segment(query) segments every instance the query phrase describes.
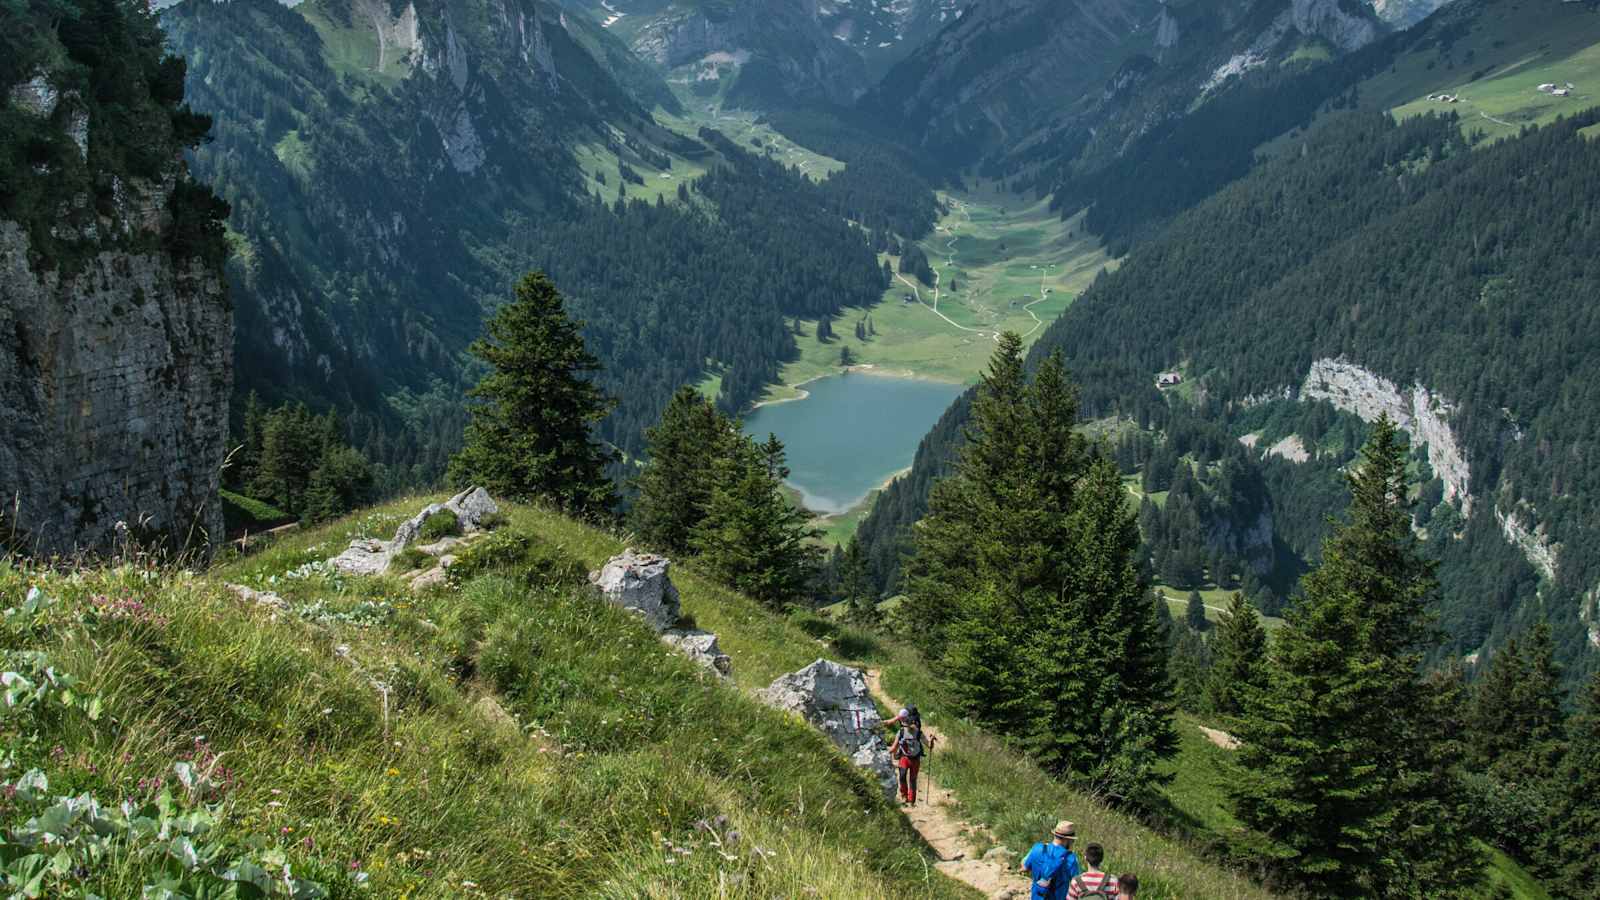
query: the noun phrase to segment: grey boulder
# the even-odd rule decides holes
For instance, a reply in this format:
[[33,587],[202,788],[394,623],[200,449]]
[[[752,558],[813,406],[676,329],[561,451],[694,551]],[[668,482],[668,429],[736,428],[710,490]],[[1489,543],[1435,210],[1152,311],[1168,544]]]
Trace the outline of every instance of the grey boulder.
[[887,798],[894,799],[896,786],[893,763],[882,735],[882,721],[870,696],[863,671],[823,659],[819,659],[805,668],[779,677],[759,695],[761,700],[772,706],[798,714],[829,737],[859,767],[865,769],[880,781]]
[[639,615],[659,634],[676,625],[681,613],[679,594],[668,575],[670,560],[664,557],[636,551],[629,547],[623,554],[613,557],[599,570],[589,574],[589,581],[605,600]]
[[731,658],[721,651],[715,634],[701,630],[681,629],[674,628],[666,631],[661,635],[662,640],[696,662],[723,677],[731,675]]
[[482,487],[472,487],[459,493],[442,504],[431,504],[399,526],[390,545],[392,551],[397,551],[408,546],[420,536],[423,525],[429,517],[441,511],[449,511],[455,515],[463,533],[471,533],[482,530],[490,517],[499,513],[499,507]]

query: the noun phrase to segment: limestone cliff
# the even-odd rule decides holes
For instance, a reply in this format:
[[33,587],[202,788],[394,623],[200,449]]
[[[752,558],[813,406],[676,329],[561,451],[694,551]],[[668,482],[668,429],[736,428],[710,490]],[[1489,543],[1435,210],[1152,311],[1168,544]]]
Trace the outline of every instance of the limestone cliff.
[[[220,273],[220,229],[209,216],[216,208],[209,192],[189,184],[179,149],[158,132],[149,174],[118,165],[109,144],[128,139],[102,107],[41,68],[21,83],[0,87],[7,123],[27,129],[39,146],[56,148],[11,177],[0,213],[0,490],[4,503],[0,545],[35,555],[106,549],[117,539],[120,522],[135,539],[166,538],[169,549],[201,549],[223,535],[217,488],[226,448],[231,371],[232,314]],[[167,125],[166,111],[156,106],[154,122]],[[70,70],[60,80],[72,85]]]

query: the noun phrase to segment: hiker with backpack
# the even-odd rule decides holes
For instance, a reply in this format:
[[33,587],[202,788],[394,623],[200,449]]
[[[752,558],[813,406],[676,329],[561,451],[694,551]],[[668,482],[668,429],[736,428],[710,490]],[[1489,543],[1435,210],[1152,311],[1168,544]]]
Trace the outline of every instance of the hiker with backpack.
[[1091,843],[1086,846],[1084,853],[1085,870],[1071,880],[1066,896],[1067,900],[1112,900],[1121,896],[1117,878],[1099,869],[1104,859],[1104,848],[1097,843]]
[[1075,836],[1075,826],[1071,821],[1061,820],[1053,830],[1050,843],[1042,841],[1035,844],[1021,862],[1020,867],[1032,880],[1031,900],[1063,900],[1067,896],[1068,884],[1079,875],[1079,863],[1077,855],[1071,849]]
[[929,742],[923,733],[919,716],[914,705],[902,709],[885,724],[898,724],[899,728],[890,746],[891,757],[895,760],[899,798],[904,803],[914,805],[916,801],[919,772]]

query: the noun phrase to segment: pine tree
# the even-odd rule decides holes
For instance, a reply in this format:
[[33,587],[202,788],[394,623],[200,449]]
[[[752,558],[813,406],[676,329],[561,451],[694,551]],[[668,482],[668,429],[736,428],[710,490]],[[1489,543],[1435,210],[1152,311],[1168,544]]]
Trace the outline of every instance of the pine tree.
[[913,530],[914,554],[906,567],[907,598],[903,616],[911,640],[936,662],[946,647],[946,629],[959,615],[962,597],[974,594],[985,566],[978,544],[980,530],[992,525],[998,505],[995,489],[1022,457],[1022,424],[1025,420],[1025,384],[1020,338],[1010,332],[1003,334],[973,399],[971,422],[965,430],[966,442],[951,476],[936,482],[930,492],[928,513]]
[[235,491],[248,491],[258,473],[262,451],[265,412],[255,391],[251,391],[247,397],[243,422],[243,438],[232,459],[224,478],[224,484]]
[[305,495],[314,469],[321,458],[326,441],[325,429],[302,403],[277,408],[263,418],[260,456],[257,470],[250,487],[250,495],[269,502],[289,513],[300,515],[305,511]]
[[1553,770],[1561,751],[1564,721],[1561,709],[1561,674],[1555,662],[1550,625],[1541,621],[1524,636],[1514,637],[1492,657],[1487,672],[1473,693],[1468,721],[1473,768],[1486,771],[1505,784],[1533,784]]
[[1545,882],[1552,886],[1556,895],[1591,900],[1600,897],[1600,672],[1589,679],[1580,699],[1577,713],[1569,721],[1567,731],[1568,751],[1555,775],[1543,856],[1548,877]]
[[1188,594],[1185,610],[1185,622],[1188,628],[1196,632],[1205,632],[1209,627],[1209,623],[1206,617],[1206,608],[1202,597],[1198,591],[1193,590]]
[[1264,663],[1267,653],[1267,636],[1255,608],[1246,601],[1242,593],[1234,592],[1226,613],[1222,616],[1213,642],[1214,660],[1206,692],[1207,705],[1214,714],[1229,718],[1239,715],[1244,708],[1243,697],[1264,688],[1265,668]]
[[881,616],[878,609],[879,600],[865,552],[857,538],[853,537],[839,557],[840,586],[843,600],[846,604],[848,620],[855,624],[874,627],[881,623]]
[[1488,670],[1473,691],[1467,709],[1465,734],[1471,768],[1469,785],[1478,792],[1483,808],[1493,808],[1496,821],[1489,824],[1488,840],[1520,860],[1528,861],[1548,818],[1553,795],[1563,788],[1550,780],[1566,750],[1560,669],[1555,664],[1550,625],[1541,621],[1525,634],[1514,638],[1492,656]]
[[729,455],[739,438],[737,426],[694,388],[685,386],[674,394],[657,425],[645,431],[649,457],[634,483],[638,492],[629,519],[644,545],[673,553],[689,549],[693,529],[705,517],[712,490],[714,462]]
[[1049,623],[1041,649],[1028,668],[1033,680],[1032,703],[1044,699],[1045,714],[1030,717],[1033,730],[1027,743],[1045,766],[1070,776],[1107,800],[1146,804],[1151,789],[1171,778],[1158,772],[1158,763],[1176,753],[1178,738],[1173,722],[1173,701],[1167,661],[1168,635],[1161,625],[1137,566],[1138,532],[1119,473],[1111,460],[1096,459],[1079,480],[1064,530],[1068,540],[1065,584],[1055,603],[1033,614],[1030,624]]
[[1273,643],[1265,689],[1248,697],[1238,733],[1243,743],[1229,780],[1235,815],[1249,830],[1245,846],[1315,896],[1441,896],[1469,888],[1481,875],[1482,861],[1460,821],[1462,791],[1453,775],[1438,704],[1419,674],[1422,650],[1433,638],[1426,605],[1435,590],[1434,565],[1418,554],[1406,494],[1406,447],[1386,416],[1376,423],[1357,470],[1347,476],[1352,494],[1348,518],[1324,543],[1321,565],[1302,580],[1303,595]]
[[457,486],[481,485],[492,493],[520,499],[544,498],[573,513],[594,514],[608,512],[616,502],[614,487],[604,470],[616,454],[591,438],[592,428],[607,415],[614,404],[589,378],[600,366],[585,347],[578,324],[566,314],[560,292],[542,272],[527,274],[517,285],[513,301],[494,315],[486,325],[486,335],[473,343],[469,350],[493,368],[467,395],[480,402],[473,405],[462,448],[450,461],[449,480]]
[[808,525],[809,515],[805,510],[791,505],[781,490],[787,474],[782,443],[770,434],[767,442],[758,445],[748,437],[738,442],[732,452],[716,461],[713,471],[713,488],[704,519],[693,531],[691,543],[708,569],[728,585],[777,610],[800,598],[806,591],[821,551],[811,542],[819,533]]

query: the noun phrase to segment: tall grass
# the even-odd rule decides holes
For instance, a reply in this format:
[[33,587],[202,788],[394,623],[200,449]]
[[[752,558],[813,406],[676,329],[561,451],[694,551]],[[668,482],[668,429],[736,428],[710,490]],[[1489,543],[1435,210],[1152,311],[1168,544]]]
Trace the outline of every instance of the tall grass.
[[[700,627],[720,628],[741,680],[726,684],[668,650],[636,619],[595,600],[569,578],[540,584],[502,572],[413,598],[396,579],[340,577],[317,564],[355,535],[384,535],[421,503],[409,499],[284,541],[206,574],[104,567],[52,572],[0,563],[0,606],[14,606],[32,585],[60,599],[43,626],[25,633],[7,631],[5,651],[40,650],[104,704],[99,719],[59,712],[25,725],[6,719],[2,730],[18,771],[41,767],[56,794],[90,793],[105,803],[149,796],[172,784],[175,761],[193,760],[218,776],[216,839],[249,852],[281,852],[297,876],[320,882],[335,897],[964,897],[972,893],[935,872],[923,843],[875,788],[810,727],[751,701],[741,688],[818,655],[799,630],[685,571],[677,580]],[[508,528],[525,529],[591,566],[621,545],[615,538],[537,510],[515,509]],[[159,859],[114,853],[75,878],[104,896],[136,896],[166,865]],[[288,608],[246,605],[221,587],[227,580],[277,592]],[[107,616],[107,598],[134,615]]]

